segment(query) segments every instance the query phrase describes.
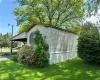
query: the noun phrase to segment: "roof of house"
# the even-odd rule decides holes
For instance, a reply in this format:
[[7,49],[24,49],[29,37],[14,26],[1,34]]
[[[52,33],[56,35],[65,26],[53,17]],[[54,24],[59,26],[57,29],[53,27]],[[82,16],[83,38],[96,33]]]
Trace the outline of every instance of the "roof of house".
[[56,29],[67,32],[71,33],[76,34],[76,33],[63,29],[52,25],[40,23],[35,23],[31,24],[29,28],[26,30],[22,32],[27,32],[32,29],[35,25],[42,25],[46,27],[50,27]]
[[76,33],[63,29],[58,27],[46,24],[40,23],[34,23],[32,24],[31,24],[29,28],[26,30],[12,37],[11,39],[25,32],[27,32],[31,30],[35,25],[42,25],[46,27],[50,27],[56,29],[66,32],[73,33],[71,34],[76,34]]

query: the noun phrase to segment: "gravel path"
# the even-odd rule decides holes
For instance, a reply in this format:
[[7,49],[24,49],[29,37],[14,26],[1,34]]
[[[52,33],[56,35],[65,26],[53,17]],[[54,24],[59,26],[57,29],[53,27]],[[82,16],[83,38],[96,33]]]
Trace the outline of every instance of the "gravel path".
[[0,57],[0,61],[4,61],[9,59],[5,57]]
[[0,56],[0,61],[4,61],[9,59],[11,56]]

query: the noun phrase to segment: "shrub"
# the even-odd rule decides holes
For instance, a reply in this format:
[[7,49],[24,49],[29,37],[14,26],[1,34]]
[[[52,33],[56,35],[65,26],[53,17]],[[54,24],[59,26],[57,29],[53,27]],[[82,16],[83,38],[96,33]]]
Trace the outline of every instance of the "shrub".
[[12,55],[17,55],[17,52],[12,52]]
[[100,35],[96,28],[92,27],[93,28],[89,27],[91,28],[85,28],[81,33],[78,40],[78,56],[84,60],[90,63],[93,63],[100,64]]
[[49,63],[48,52],[47,54],[48,49],[48,45],[45,41],[45,40],[42,35],[43,34],[39,34],[41,33],[37,30],[36,32],[35,30],[35,36],[34,41],[35,39],[35,45],[32,46],[34,47],[29,46],[25,45],[27,46],[24,46],[19,50],[18,55],[18,61],[25,64],[34,66],[35,67],[44,67],[48,65]]
[[25,45],[25,46],[22,47],[18,52],[18,61],[25,64],[30,65],[32,65],[32,61],[34,53],[33,47]]
[[45,40],[45,38],[43,38],[42,33],[41,35],[39,30],[38,30],[36,31],[35,32],[35,39],[34,37],[35,41],[34,51],[35,51],[34,57],[35,55],[34,61],[34,65],[37,67],[43,67],[48,65],[49,63],[49,59],[47,51],[48,51],[48,45]]
[[4,52],[0,53],[1,56],[9,56],[11,54],[8,52]]
[[48,66],[49,62],[48,59],[47,54],[44,53],[42,54],[35,53],[33,57],[34,60],[32,61],[34,61],[33,64],[35,67],[43,67]]
[[9,59],[13,61],[18,61],[18,59],[17,54],[16,56],[13,56]]

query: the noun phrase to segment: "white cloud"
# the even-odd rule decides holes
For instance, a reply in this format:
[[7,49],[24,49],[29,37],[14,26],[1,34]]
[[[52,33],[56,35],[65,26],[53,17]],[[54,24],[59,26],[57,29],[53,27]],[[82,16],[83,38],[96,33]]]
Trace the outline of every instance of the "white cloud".
[[91,23],[96,23],[99,19],[95,16],[91,16],[90,18],[86,18],[86,21],[93,22]]
[[85,20],[90,22],[95,23],[100,20],[100,10],[99,8],[97,14],[87,18]]

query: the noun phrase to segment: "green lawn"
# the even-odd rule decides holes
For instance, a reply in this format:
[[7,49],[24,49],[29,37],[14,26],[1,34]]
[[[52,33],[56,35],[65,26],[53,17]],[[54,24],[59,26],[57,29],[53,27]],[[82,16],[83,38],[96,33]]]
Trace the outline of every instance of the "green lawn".
[[[0,47],[0,53],[1,51],[4,52],[10,52],[12,50],[9,48],[2,48],[2,51]],[[19,49],[13,48],[13,52],[17,52],[18,50]]]
[[[9,55],[12,53],[9,52],[11,52],[10,49],[11,48],[2,48],[2,53],[0,48],[0,56]],[[14,48],[13,49],[13,53],[12,54],[15,54],[17,53],[18,49]]]
[[84,62],[80,59],[72,59],[74,60],[63,62],[64,63],[59,63],[54,65],[48,66],[50,67],[40,69],[36,68],[29,68],[9,60],[10,61],[6,61],[0,62],[0,80],[100,80],[100,67],[90,65]]

